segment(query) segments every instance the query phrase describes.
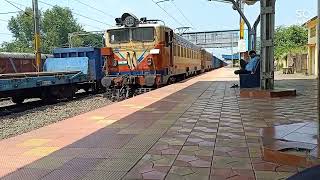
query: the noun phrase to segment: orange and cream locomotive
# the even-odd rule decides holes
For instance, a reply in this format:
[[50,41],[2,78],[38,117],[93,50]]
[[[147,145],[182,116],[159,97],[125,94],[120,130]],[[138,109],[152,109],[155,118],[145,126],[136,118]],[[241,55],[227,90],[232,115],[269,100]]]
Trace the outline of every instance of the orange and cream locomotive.
[[201,73],[212,69],[212,54],[191,43],[173,32],[173,30],[163,25],[157,20],[148,20],[142,17],[140,20],[131,14],[125,12],[122,17],[116,19],[117,24],[117,28],[110,29],[105,33],[106,47],[102,51],[105,58],[105,67],[106,75],[102,81],[103,86],[110,90],[113,89],[118,89],[118,96],[132,96],[139,89],[157,88],[163,85],[170,84],[187,77]]

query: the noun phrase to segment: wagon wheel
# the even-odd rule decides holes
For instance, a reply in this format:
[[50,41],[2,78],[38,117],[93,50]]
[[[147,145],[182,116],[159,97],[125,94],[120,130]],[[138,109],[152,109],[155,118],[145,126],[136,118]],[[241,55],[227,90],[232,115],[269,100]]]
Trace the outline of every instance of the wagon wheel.
[[173,84],[176,82],[176,78],[172,77],[171,76],[168,80],[168,85]]
[[13,103],[18,104],[22,104],[24,102],[25,98],[16,96],[14,97],[11,98],[11,99]]

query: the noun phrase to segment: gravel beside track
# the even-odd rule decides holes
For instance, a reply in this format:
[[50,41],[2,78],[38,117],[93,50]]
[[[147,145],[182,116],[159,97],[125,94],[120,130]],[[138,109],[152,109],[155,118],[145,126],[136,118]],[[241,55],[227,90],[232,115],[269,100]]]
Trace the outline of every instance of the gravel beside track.
[[[100,94],[96,95],[91,95],[84,97],[78,98],[71,101],[65,102],[60,102],[55,104],[49,105],[38,106],[19,113],[13,113],[9,115],[0,116],[0,139],[4,139],[37,129],[44,126],[60,121],[67,118],[71,117],[93,110],[107,105],[112,103],[111,101],[104,97]],[[0,107],[2,108],[5,106],[12,106],[11,101],[0,101]]]

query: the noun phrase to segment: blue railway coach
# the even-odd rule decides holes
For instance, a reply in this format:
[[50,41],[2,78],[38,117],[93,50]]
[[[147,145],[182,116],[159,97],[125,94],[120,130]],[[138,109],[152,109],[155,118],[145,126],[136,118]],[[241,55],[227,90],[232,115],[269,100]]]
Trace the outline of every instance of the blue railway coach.
[[212,59],[213,69],[217,69],[223,67],[224,66],[224,62],[220,59],[215,56],[213,56]]

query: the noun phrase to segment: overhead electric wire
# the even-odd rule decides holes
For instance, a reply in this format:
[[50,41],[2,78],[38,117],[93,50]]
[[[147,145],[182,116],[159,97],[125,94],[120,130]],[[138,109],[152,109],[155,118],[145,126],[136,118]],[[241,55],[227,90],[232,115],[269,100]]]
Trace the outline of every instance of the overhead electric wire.
[[[79,13],[75,13],[77,12],[72,11],[73,14],[77,15],[90,20],[93,21],[103,24],[107,25],[108,26],[113,26],[109,24],[95,19],[89,17],[81,14]],[[38,1],[41,3],[49,6],[54,7],[54,5],[41,1]]]
[[31,15],[33,14],[31,14],[28,12],[27,12],[19,7],[15,5],[20,5],[21,6],[28,7],[24,5],[19,3],[14,2],[7,0],[3,0],[5,1],[16,8],[20,10],[20,11],[25,13],[25,14],[29,16]]
[[0,19],[0,21],[6,22],[10,22],[7,20]]
[[97,20],[84,15],[77,13],[73,12],[73,14],[77,15],[90,20],[103,24],[108,25],[106,26],[111,26],[113,25]]
[[151,1],[158,6],[160,8],[170,17],[177,23],[181,26],[185,26],[181,23],[173,16],[167,11],[156,2],[153,0]]
[[14,34],[6,33],[0,33],[0,35],[7,35],[10,36],[8,35],[12,36]]
[[15,14],[23,11],[13,11],[11,12],[1,12],[3,13],[0,12],[1,15],[8,14]]
[[106,13],[106,12],[96,8],[87,4],[82,2],[79,0],[73,0],[83,5],[93,9],[102,13],[112,18],[117,18],[115,17],[110,14]]
[[24,6],[24,5],[14,2],[6,0],[3,1],[5,1],[13,6],[18,9],[22,11],[24,11],[24,10],[17,6],[15,4],[19,5]]
[[94,26],[87,24],[83,23],[79,23],[85,26],[88,26],[94,28],[98,30],[103,30],[103,31],[105,30],[99,27],[95,26]]
[[195,28],[193,24],[185,15],[179,7],[175,4],[173,0],[171,2],[180,13],[184,18],[192,27],[193,28]]

